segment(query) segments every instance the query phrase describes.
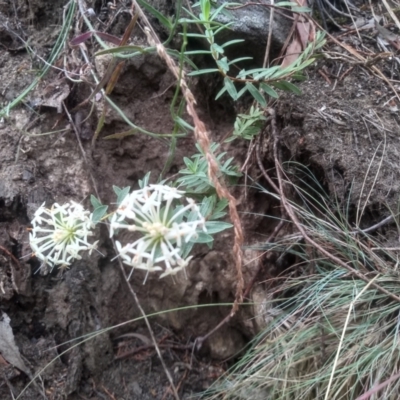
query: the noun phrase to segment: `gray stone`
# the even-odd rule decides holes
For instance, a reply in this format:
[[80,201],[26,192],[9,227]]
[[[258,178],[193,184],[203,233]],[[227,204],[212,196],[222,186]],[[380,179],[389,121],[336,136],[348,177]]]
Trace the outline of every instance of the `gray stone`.
[[[267,6],[258,5],[247,6],[233,10],[229,10],[230,16],[220,13],[215,21],[225,24],[231,22],[229,30],[223,30],[217,37],[218,45],[234,39],[244,39],[243,43],[233,45],[227,49],[228,54],[237,57],[242,57],[247,56],[252,57],[256,65],[261,66],[263,61],[267,45],[268,36],[271,30],[271,51],[274,58],[280,50],[288,37],[292,22],[280,13],[275,12],[272,24],[270,26],[270,14],[271,10],[268,6],[272,3],[268,0],[262,0],[257,3],[263,3]],[[249,2],[246,0],[238,0],[235,2],[244,4]],[[220,0],[218,4],[225,2]]]
[[[271,30],[271,47],[272,57],[276,56],[284,44],[291,29],[292,21],[284,16],[281,12],[275,12],[272,26],[270,26],[270,16],[271,8],[267,6],[271,4],[271,0],[260,0],[256,3],[261,3],[266,5],[244,5],[249,2],[246,0],[236,0],[236,3],[240,3],[245,6],[234,10],[230,9],[223,13],[220,13],[215,20],[221,24],[231,23],[230,27],[218,34],[216,42],[222,44],[235,39],[244,39],[243,43],[230,46],[227,50],[227,54],[229,58],[246,56],[253,58],[253,62],[247,62],[248,65],[262,65],[267,44],[268,36]],[[174,7],[177,3],[168,0],[148,0],[150,4],[166,16],[177,13]],[[196,25],[193,24],[188,27],[189,31],[199,33]],[[219,6],[223,3],[229,3],[225,0],[218,0],[216,4]],[[193,8],[192,10],[197,16],[199,12],[199,8]],[[182,11],[181,17],[188,16]],[[185,1],[183,6],[186,7]]]

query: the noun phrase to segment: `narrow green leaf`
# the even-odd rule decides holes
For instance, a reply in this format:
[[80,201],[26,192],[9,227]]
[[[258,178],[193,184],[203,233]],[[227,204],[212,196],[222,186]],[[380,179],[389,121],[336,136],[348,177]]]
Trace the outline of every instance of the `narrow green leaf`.
[[301,7],[295,6],[297,7],[293,7],[292,10],[293,12],[304,13],[310,13],[313,11],[308,7]]
[[283,1],[281,2],[275,3],[275,6],[278,7],[291,7],[298,6],[298,4],[294,2],[287,1]]
[[106,205],[102,205],[94,209],[92,216],[92,219],[93,223],[97,224],[100,220],[101,221],[104,216],[105,216],[108,209],[108,206]]
[[192,239],[191,242],[198,243],[211,243],[213,242],[213,238],[212,236],[207,234],[203,232],[199,232],[197,237]]
[[252,84],[250,83],[246,83],[246,85],[249,91],[254,98],[258,103],[264,107],[267,105],[267,104],[264,98],[257,88]]
[[278,70],[280,69],[280,66],[273,66],[275,67],[267,68],[263,71],[257,74],[254,74],[254,78],[255,80],[259,80],[263,79],[264,80],[268,78],[272,75]]
[[185,51],[184,55],[198,55],[207,54],[211,54],[213,53],[209,50],[194,50],[190,51]]
[[208,221],[210,222],[206,222],[206,227],[207,233],[211,235],[223,231],[232,227],[233,225],[229,223],[217,221]]
[[209,0],[201,0],[200,5],[204,19],[208,21],[210,18],[211,4]]
[[91,203],[94,209],[96,209],[98,207],[102,206],[102,203],[93,195],[91,195],[90,198]]
[[223,54],[224,52],[224,51],[223,47],[222,47],[215,43],[213,43],[211,47],[211,49],[218,53],[219,54]]
[[219,6],[214,12],[213,10],[212,16],[210,20],[211,21],[212,21],[217,17],[220,12],[224,10],[224,9],[227,4],[225,2]]
[[270,86],[264,83],[260,83],[260,86],[263,91],[268,95],[273,98],[279,98],[279,94]]
[[203,74],[211,73],[215,72],[219,72],[220,71],[216,68],[209,68],[211,69],[206,69],[195,71],[193,71],[187,74],[189,76],[197,76]]
[[157,18],[162,25],[168,29],[168,31],[171,31],[173,27],[172,23],[161,13],[145,1],[143,0],[138,0],[138,3],[155,17]]
[[216,35],[222,31],[227,29],[229,26],[233,24],[233,22],[230,22],[224,25],[222,25],[217,29],[215,31],[215,35]]
[[200,206],[200,213],[207,219],[209,215],[210,215],[215,204],[215,196],[208,196],[210,197],[205,197],[202,201],[201,205]]
[[114,48],[110,48],[96,52],[95,56],[110,54],[120,53],[128,51],[137,51],[141,53],[146,53],[146,50],[139,46],[129,45],[125,45],[127,46],[119,46]]
[[286,81],[282,81],[282,82],[287,89],[287,90],[292,92],[298,95],[301,95],[302,93],[300,89],[295,85],[290,82]]
[[119,188],[115,186],[113,186],[114,191],[117,195],[117,204],[120,204],[129,193],[130,189],[130,187],[126,187],[122,189]]
[[[227,213],[225,212],[215,212],[208,218],[211,220],[215,220],[220,219],[226,216]],[[235,137],[234,139],[236,139]]]
[[227,64],[231,65],[235,63],[236,63],[247,60],[251,60],[254,58],[252,57],[239,57],[241,58],[234,59],[228,62],[230,63]]
[[221,211],[222,211],[227,207],[229,203],[227,199],[222,199],[217,202],[214,212]]
[[276,82],[271,82],[270,84],[279,89],[286,91],[292,92],[298,95],[301,95],[301,92],[299,88],[291,83],[286,81],[280,81]]
[[122,190],[122,189],[114,185],[112,187],[116,195],[118,196],[119,194]]
[[188,243],[185,243],[182,248],[182,257],[183,259],[187,258],[191,251],[194,245],[193,241]]
[[215,98],[215,100],[216,100],[222,96],[222,94],[223,94],[227,91],[227,87],[225,86],[223,86],[223,87],[218,93]]
[[237,96],[237,100],[238,99],[249,89],[245,86],[238,92]]
[[180,117],[179,116],[175,116],[174,121],[178,123],[181,126],[189,130],[194,131],[194,127],[185,121]]
[[[150,171],[146,173],[142,180],[138,180],[139,187],[142,189],[146,186],[148,186],[150,178],[151,173]],[[124,190],[127,189],[126,187]],[[127,188],[130,189],[129,187]],[[129,190],[128,191],[129,194]]]
[[233,135],[233,136],[228,137],[224,142],[225,143],[229,143],[237,139],[238,137]]
[[227,57],[224,57],[220,60],[218,60],[216,61],[218,66],[222,69],[225,74],[228,73],[230,67],[229,66],[227,59]]
[[303,81],[307,80],[307,77],[301,73],[299,72],[292,75],[292,78],[293,80],[303,82]]
[[300,65],[299,66],[297,69],[299,70],[303,70],[304,69],[313,63],[314,63],[315,59],[316,58],[311,58],[309,59]]
[[224,80],[224,84],[229,94],[232,98],[233,100],[237,100],[237,91],[235,86],[233,82],[227,77],[225,77]]
[[[186,36],[189,37],[200,38],[204,39],[208,38],[203,34],[193,33],[186,33]],[[185,34],[181,33],[179,34],[182,36]]]
[[245,41],[244,39],[235,39],[230,41],[229,41],[225,43],[222,45],[220,46],[223,48],[227,47],[233,44],[241,43]]

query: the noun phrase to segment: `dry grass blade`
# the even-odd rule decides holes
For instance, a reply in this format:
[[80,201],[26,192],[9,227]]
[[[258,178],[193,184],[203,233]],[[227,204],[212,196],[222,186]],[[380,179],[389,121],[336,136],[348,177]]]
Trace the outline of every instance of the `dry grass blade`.
[[189,88],[185,79],[184,73],[180,71],[179,67],[171,57],[167,53],[165,48],[162,44],[152,26],[143,12],[136,0],[134,0],[135,7],[145,25],[145,29],[149,43],[157,49],[157,53],[166,63],[168,67],[178,81],[180,79],[182,92],[187,104],[187,112],[193,119],[195,130],[194,128],[195,137],[205,155],[208,165],[209,178],[213,183],[217,193],[220,198],[227,198],[229,205],[230,218],[234,226],[235,240],[233,248],[237,274],[237,287],[235,301],[231,315],[235,314],[238,308],[239,304],[243,299],[244,281],[242,271],[242,264],[243,256],[242,252],[243,238],[243,233],[241,223],[236,205],[236,199],[231,194],[225,185],[218,179],[219,169],[218,164],[210,148],[211,141],[204,123],[199,117],[195,107],[196,101],[193,94]]
[[380,275],[377,275],[367,284],[350,304],[346,320],[343,329],[342,334],[337,351],[333,366],[332,371],[326,392],[325,396],[325,400],[329,400],[330,391],[335,374],[336,369],[340,355],[341,349],[343,345],[344,339],[351,315],[353,311],[355,305],[358,300],[362,295],[369,287]]

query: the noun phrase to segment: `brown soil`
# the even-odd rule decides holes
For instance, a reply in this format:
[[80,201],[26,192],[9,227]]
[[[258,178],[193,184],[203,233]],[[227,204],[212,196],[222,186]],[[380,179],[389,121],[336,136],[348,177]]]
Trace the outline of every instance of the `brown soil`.
[[[59,71],[51,71],[40,81],[39,86],[0,123],[0,307],[10,318],[15,340],[29,373],[14,368],[0,356],[0,399],[9,399],[18,395],[30,382],[29,375],[44,370],[20,398],[32,400],[42,398],[42,390],[49,399],[168,399],[172,397],[164,371],[154,350],[148,345],[149,335],[141,321],[130,322],[72,348],[72,339],[132,320],[140,316],[117,266],[106,229],[100,226],[100,253],[76,262],[67,272],[44,275],[37,273],[39,263],[30,254],[27,228],[35,208],[44,202],[80,201],[89,206],[89,197],[96,186],[103,203],[115,203],[112,186],[136,188],[139,180],[150,170],[155,180],[161,172],[168,158],[168,146],[162,141],[140,133],[118,140],[104,140],[105,136],[128,130],[126,123],[115,112],[107,111],[105,126],[95,147],[91,147],[91,140],[101,109],[100,105],[80,132],[84,155],[65,112],[57,109],[58,101],[65,93],[65,103],[70,111],[89,94],[88,87],[82,84],[70,85]],[[283,95],[276,107],[285,160],[306,165],[315,175],[339,208],[349,202],[352,219],[365,204],[361,228],[373,225],[397,209],[400,186],[398,178],[400,145],[398,135],[397,101],[388,85],[361,65],[356,66],[341,80],[342,73],[352,66],[342,60],[321,60],[308,71],[308,80],[300,85],[303,96]],[[183,346],[213,328],[229,311],[229,307],[197,308],[159,315],[151,320],[164,357],[183,400],[207,388],[227,367],[225,360],[235,355],[258,330],[248,310],[213,336],[198,354]],[[26,3],[17,1],[15,11],[10,5],[0,6],[0,22],[9,21],[7,27],[0,25],[0,105],[13,101],[33,80],[40,61],[29,53],[12,31],[25,38],[40,57],[46,59],[58,34],[65,1],[49,2],[37,0]],[[198,246],[187,277],[161,280],[152,276],[142,285],[144,274],[135,272],[132,284],[147,314],[177,307],[233,302],[235,290],[235,273],[231,255],[232,233],[220,234],[212,251],[206,247]],[[155,54],[128,60],[112,96],[113,100],[135,124],[150,132],[169,133],[173,127],[169,107],[175,89],[173,77]],[[267,196],[245,186],[244,177],[235,191],[242,212],[247,244],[263,242],[276,224],[264,215],[280,216],[277,204]],[[231,130],[235,116],[233,107],[226,97],[219,102],[212,101],[215,94],[213,86],[205,80],[191,82],[198,101],[200,115],[207,124],[214,140],[219,141]],[[174,158],[166,174],[174,175],[182,164],[182,158],[194,153],[194,139],[190,134],[179,141]],[[238,166],[246,159],[248,143],[238,141],[225,149],[235,156]],[[254,252],[247,251],[246,283],[254,276],[258,264],[253,260]],[[121,36],[128,20],[122,13],[112,31]],[[264,182],[253,158],[249,169],[252,178]],[[398,236],[394,225],[380,231],[389,241]],[[263,154],[265,167],[272,165],[270,147],[267,142]],[[377,66],[386,73],[394,70],[385,59]],[[317,72],[322,68],[331,78],[330,84]],[[138,41],[143,40],[141,32],[135,30],[134,35]],[[64,53],[68,58],[73,53],[68,49]],[[101,59],[95,67],[101,69]],[[45,134],[62,129],[60,133]],[[293,172],[293,180],[300,178]]]

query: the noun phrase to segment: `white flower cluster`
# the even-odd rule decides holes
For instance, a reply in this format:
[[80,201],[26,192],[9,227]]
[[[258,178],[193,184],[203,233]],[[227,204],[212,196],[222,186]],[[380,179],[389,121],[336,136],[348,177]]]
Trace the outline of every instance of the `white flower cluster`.
[[29,236],[30,245],[36,257],[42,260],[42,267],[48,265],[51,269],[55,266],[62,268],[69,266],[74,259],[81,259],[80,252],[86,250],[92,251],[98,243],[88,244],[88,236],[93,235],[92,230],[94,227],[91,214],[87,211],[79,204],[72,201],[63,205],[54,203],[50,209],[44,207],[45,202],[35,213],[31,222],[33,227]]
[[132,233],[136,240],[123,246],[120,242],[116,241],[116,245],[120,256],[124,263],[132,267],[149,271],[164,271],[159,278],[172,274],[175,274],[187,266],[192,257],[182,258],[184,246],[197,238],[197,231],[200,229],[206,232],[205,219],[201,214],[199,208],[192,199],[186,197],[187,205],[177,205],[177,200],[183,198],[184,192],[165,185],[150,185],[138,190],[134,191],[125,197],[112,217],[110,234],[112,237],[117,229],[124,229]]

